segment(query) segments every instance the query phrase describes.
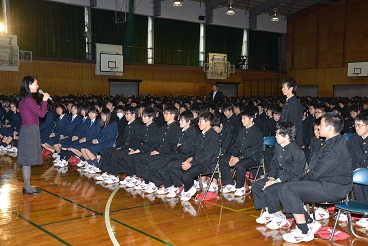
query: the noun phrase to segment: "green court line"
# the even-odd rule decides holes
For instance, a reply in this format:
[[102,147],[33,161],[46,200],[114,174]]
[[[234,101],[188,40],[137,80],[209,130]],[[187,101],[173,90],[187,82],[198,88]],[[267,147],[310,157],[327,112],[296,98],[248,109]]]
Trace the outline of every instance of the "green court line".
[[165,202],[159,202],[157,203],[150,203],[137,206],[125,208],[124,209],[114,210],[110,211],[111,213],[124,211],[127,210],[133,209],[140,208],[153,205],[163,204]]
[[12,213],[28,223],[40,230],[57,240],[65,245],[71,246],[71,244],[58,237],[54,234],[45,229],[33,222],[29,220],[17,213],[13,211],[12,212]]
[[88,215],[90,216],[86,216],[74,218],[68,219],[57,221],[47,223],[43,224],[39,224],[39,226],[42,226],[40,227],[45,226],[55,224],[66,222],[80,219],[88,218],[94,216],[92,215]]
[[174,245],[170,243],[160,239],[156,237],[145,232],[131,226],[117,220],[110,217],[111,220],[130,229],[142,234],[155,240],[169,246],[173,246]]
[[80,207],[90,211],[96,214],[97,215],[103,215],[103,213],[100,213],[89,208],[83,205],[79,204],[59,195],[53,193],[44,189],[40,188],[42,190],[45,192],[46,192],[57,197],[67,201]]

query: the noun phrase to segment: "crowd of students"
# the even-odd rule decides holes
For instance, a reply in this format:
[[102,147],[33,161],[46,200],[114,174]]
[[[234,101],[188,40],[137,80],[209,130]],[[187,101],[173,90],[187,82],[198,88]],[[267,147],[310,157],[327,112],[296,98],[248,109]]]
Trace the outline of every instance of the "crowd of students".
[[[183,201],[188,201],[197,193],[198,175],[213,172],[217,157],[221,154],[220,167],[223,193],[241,197],[246,194],[246,174],[250,168],[258,166],[264,157],[265,175],[252,185],[255,208],[263,211],[256,221],[270,229],[290,227],[295,218],[296,228],[283,236],[287,242],[311,241],[321,224],[311,218],[303,207],[303,202],[334,202],[345,197],[352,187],[352,173],[354,169],[368,166],[368,110],[368,98],[295,98],[296,86],[295,80],[285,80],[283,84],[283,94],[288,98],[269,98],[246,97],[228,98],[220,105],[210,97],[193,97],[189,96],[171,97],[144,96],[140,97],[77,95],[55,97],[40,125],[41,143],[45,156],[48,152],[55,158],[54,166],[66,167],[70,158],[77,156],[80,161],[77,165],[83,172],[100,174],[95,176],[96,180],[109,184],[118,184],[147,193],[156,193],[169,198],[178,197]],[[17,141],[20,124],[20,118],[13,98],[1,96],[2,109],[0,113],[1,124],[0,133],[2,151],[16,152]],[[358,200],[368,203],[368,190],[361,186],[353,186]],[[277,146],[263,148],[264,136],[276,136]],[[214,181],[209,185],[209,192],[219,192],[218,179],[216,175]],[[368,220],[362,217],[356,224],[368,228]],[[320,207],[317,214],[322,215],[315,220],[323,219],[326,209]],[[347,142],[342,135],[346,133],[355,133]]]

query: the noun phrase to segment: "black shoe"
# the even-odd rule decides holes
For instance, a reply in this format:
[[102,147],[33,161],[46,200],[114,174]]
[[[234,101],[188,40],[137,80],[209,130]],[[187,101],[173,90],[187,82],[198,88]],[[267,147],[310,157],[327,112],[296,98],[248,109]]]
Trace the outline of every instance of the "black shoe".
[[23,186],[22,193],[25,195],[33,195],[31,194],[36,195],[37,195],[41,193],[41,189],[38,187],[36,187],[36,191],[34,192],[30,192],[26,191],[26,190]]

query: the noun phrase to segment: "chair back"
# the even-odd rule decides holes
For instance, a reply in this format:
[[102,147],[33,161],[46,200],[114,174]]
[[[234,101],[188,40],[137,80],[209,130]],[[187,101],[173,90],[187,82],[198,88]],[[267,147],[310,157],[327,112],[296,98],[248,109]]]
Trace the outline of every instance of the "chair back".
[[351,136],[355,134],[356,133],[346,133],[342,136],[344,136],[347,141],[348,141]]
[[267,136],[263,138],[263,151],[265,151],[265,146],[267,146],[274,147],[276,143],[276,138],[273,136]]
[[362,185],[368,185],[368,169],[366,168],[357,168],[353,173],[353,183],[359,184]]

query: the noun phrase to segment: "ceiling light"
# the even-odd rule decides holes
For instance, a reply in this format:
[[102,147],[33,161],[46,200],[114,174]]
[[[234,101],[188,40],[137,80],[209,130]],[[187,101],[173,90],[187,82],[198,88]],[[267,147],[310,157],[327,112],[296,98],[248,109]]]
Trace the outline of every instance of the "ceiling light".
[[229,5],[228,9],[226,13],[228,15],[234,15],[235,13],[235,12],[232,7],[232,1],[229,1]]
[[272,22],[276,22],[279,21],[279,17],[277,15],[277,8],[275,8],[274,11],[274,13],[271,19]]
[[177,6],[182,6],[182,0],[174,0],[173,5],[174,6],[179,7]]

